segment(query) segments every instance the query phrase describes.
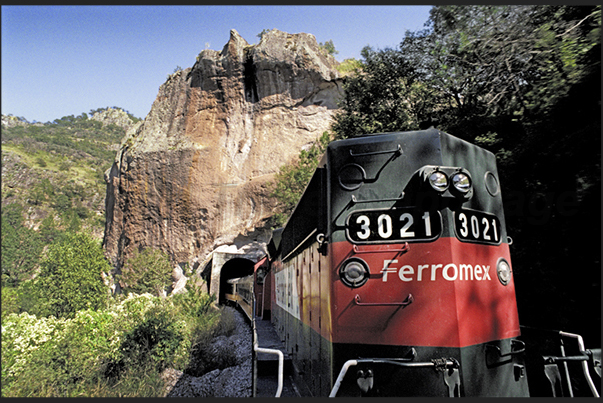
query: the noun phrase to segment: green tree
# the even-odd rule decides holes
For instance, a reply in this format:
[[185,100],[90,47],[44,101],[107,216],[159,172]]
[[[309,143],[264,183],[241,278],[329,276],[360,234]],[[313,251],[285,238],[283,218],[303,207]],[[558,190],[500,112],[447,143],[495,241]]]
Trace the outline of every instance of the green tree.
[[269,32],[271,30],[265,29],[264,28],[261,32],[256,35],[260,40],[261,42],[261,40],[265,34]]
[[331,139],[331,134],[325,131],[322,136],[316,140],[308,150],[302,150],[299,155],[298,159],[292,164],[286,165],[281,168],[273,183],[272,196],[277,198],[280,203],[279,211],[272,216],[272,227],[279,227],[283,225],[299,200],[304,190],[318,165],[323,154]]
[[324,43],[319,43],[319,47],[327,54],[333,56],[339,53],[335,48],[334,44],[332,40],[329,40]]
[[121,269],[121,274],[116,276],[123,290],[127,293],[149,293],[160,296],[172,285],[172,273],[173,269],[168,255],[161,250],[149,248],[145,248],[141,252],[135,251],[132,257],[129,258]]
[[417,74],[414,64],[408,62],[405,57],[400,51],[389,48],[382,50],[375,50],[367,46],[360,52],[363,58],[360,69],[346,78],[344,85],[345,95],[340,104],[342,111],[334,117],[332,128],[336,138],[344,138],[371,133],[385,132],[418,129],[440,100],[437,89],[427,86],[417,79]]
[[568,94],[571,87],[580,81],[597,63],[593,56],[600,58],[596,50],[600,45],[600,7],[542,6],[438,6],[431,9],[427,29],[414,33],[408,33],[400,45],[400,53],[409,64],[413,65],[419,79],[429,87],[439,90],[438,106],[431,109],[431,120],[451,132],[462,133],[462,137],[472,141],[478,136],[489,131],[496,132],[504,140],[498,148],[507,148],[525,136],[527,127],[543,120],[541,113],[547,113],[551,106]]
[[39,205],[48,200],[54,196],[54,191],[50,182],[48,178],[43,178],[41,181],[34,185],[31,191],[30,196],[31,194],[30,202],[35,205]]
[[42,304],[37,313],[44,316],[53,315],[59,318],[73,318],[77,311],[85,309],[97,309],[105,307],[108,301],[109,293],[108,287],[103,282],[103,273],[108,274],[111,268],[104,256],[100,243],[89,235],[85,233],[71,233],[49,246],[45,257],[41,263],[41,270],[35,284],[37,293],[41,298]]
[[2,286],[11,286],[16,287],[23,281],[29,278],[34,274],[42,252],[43,246],[38,232],[25,226],[22,214],[22,208],[19,204],[13,203],[2,208],[1,260],[2,268]]
[[1,292],[1,306],[0,304],[2,322],[4,322],[6,317],[12,313],[18,314],[20,311],[19,299],[19,295],[18,288],[5,286],[3,285]]

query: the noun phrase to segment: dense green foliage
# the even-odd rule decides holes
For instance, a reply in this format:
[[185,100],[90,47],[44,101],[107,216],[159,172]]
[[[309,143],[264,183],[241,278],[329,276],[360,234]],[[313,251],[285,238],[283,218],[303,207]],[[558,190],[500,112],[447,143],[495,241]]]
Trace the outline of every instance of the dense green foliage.
[[[426,29],[406,34],[398,48],[377,50],[367,47],[362,50],[361,68],[345,78],[341,113],[336,115],[332,127],[335,139],[380,132],[424,129],[432,126],[489,149],[498,157],[507,228],[514,241],[511,248],[521,324],[581,332],[596,343],[600,337],[600,239],[601,57],[601,6],[546,5],[542,6],[437,6],[432,8]],[[292,172],[278,178],[282,181],[297,174],[292,166]],[[282,204],[286,206],[293,197],[286,194]]]
[[280,203],[279,209],[272,215],[271,224],[272,227],[279,227],[284,225],[297,203],[314,172],[327,146],[331,139],[331,135],[325,131],[322,136],[314,142],[308,150],[301,150],[299,157],[293,164],[282,166],[273,183],[272,196],[277,198]]
[[362,50],[362,68],[357,73],[346,77],[344,86],[345,96],[341,103],[342,113],[336,116],[332,128],[338,138],[346,138],[364,134],[408,130],[419,127],[419,123],[427,112],[435,107],[437,100],[433,100],[433,95],[438,93],[437,89],[431,88],[418,80],[415,73],[411,73],[411,67],[401,52],[391,50],[375,51],[368,47]]
[[116,277],[125,293],[133,292],[138,294],[145,293],[150,293],[159,296],[168,291],[168,287],[172,285],[172,266],[168,254],[158,249],[145,248],[141,252],[135,251],[132,257],[127,260],[121,269],[121,274],[117,275]]
[[[65,235],[66,231],[56,227],[53,216],[49,216],[43,219],[37,231],[25,225],[23,207],[17,203],[11,203],[2,208],[2,236],[1,240],[2,274],[2,282],[3,292],[5,287],[18,287],[25,281],[33,278],[38,271],[43,254],[44,249],[55,242],[59,242]],[[72,231],[80,225],[71,225],[68,230]]]
[[[2,397],[9,397],[159,397],[165,392],[165,385],[160,375],[162,370],[169,366],[194,374],[201,374],[217,368],[222,369],[232,364],[233,356],[215,357],[208,351],[211,340],[218,335],[228,335],[233,331],[234,323],[232,316],[213,307],[214,298],[193,285],[184,292],[168,298],[130,292],[110,298],[108,285],[103,282],[102,273],[108,274],[110,268],[103,254],[99,241],[84,233],[64,233],[51,242],[41,260],[39,273],[32,279],[21,279],[16,286],[2,287]],[[165,259],[163,255],[148,252],[142,262],[151,263],[148,258]],[[19,220],[19,215],[8,211],[5,216]]]
[[103,250],[99,242],[86,233],[68,234],[58,242],[51,244],[40,264],[40,272],[34,280],[39,302],[36,308],[38,314],[44,316],[52,315],[58,318],[71,318],[80,310],[91,309],[95,310],[105,307],[108,301],[109,293],[108,287],[103,283],[103,275],[108,275],[111,268],[104,256]]
[[343,76],[346,76],[358,70],[362,67],[362,63],[358,60],[354,58],[347,58],[349,59],[345,59],[340,63],[336,66],[337,71]]
[[[154,297],[149,294],[131,294],[123,300],[114,300],[106,309],[78,311],[73,318],[39,317],[26,313],[9,315],[2,320],[2,397],[162,397],[166,387],[160,375],[163,368],[170,366],[188,373],[196,373],[204,360],[191,360],[196,356],[208,355],[206,350],[212,337],[230,334],[234,328],[234,321],[228,311],[213,309],[212,297],[193,288],[186,293],[167,298]],[[214,358],[213,367],[207,367],[203,373],[221,366]]]
[[16,286],[22,281],[32,276],[37,265],[43,246],[40,233],[24,226],[22,207],[17,204],[10,204],[2,209],[2,224],[1,243],[2,251],[1,255],[2,267],[2,286]]

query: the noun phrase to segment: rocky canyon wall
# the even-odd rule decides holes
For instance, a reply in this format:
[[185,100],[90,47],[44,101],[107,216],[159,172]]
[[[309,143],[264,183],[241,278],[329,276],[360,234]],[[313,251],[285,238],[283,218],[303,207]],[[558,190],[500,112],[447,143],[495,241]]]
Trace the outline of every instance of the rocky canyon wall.
[[235,249],[254,242],[261,247],[270,238],[264,222],[273,214],[275,202],[270,196],[270,183],[281,166],[295,158],[303,147],[310,144],[329,128],[332,114],[337,112],[337,99],[342,95],[341,82],[334,58],[322,52],[313,36],[305,33],[291,34],[275,30],[264,34],[259,44],[250,45],[233,29],[228,42],[221,51],[203,50],[192,67],[175,73],[161,86],[148,116],[128,131],[116,156],[113,166],[105,175],[107,183],[105,236],[103,243],[107,255],[117,269],[135,250],[150,247],[164,250],[177,262],[187,262],[193,266],[203,262],[214,249],[233,244]]

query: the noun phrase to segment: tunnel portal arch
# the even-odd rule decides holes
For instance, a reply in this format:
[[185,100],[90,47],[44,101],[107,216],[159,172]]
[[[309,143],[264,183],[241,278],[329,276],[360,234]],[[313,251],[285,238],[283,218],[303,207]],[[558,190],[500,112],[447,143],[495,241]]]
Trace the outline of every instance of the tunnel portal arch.
[[225,294],[228,288],[227,285],[227,280],[247,276],[254,273],[254,262],[248,258],[236,257],[225,262],[220,271],[220,278],[219,283],[220,285],[218,297],[218,303],[221,304],[225,302]]

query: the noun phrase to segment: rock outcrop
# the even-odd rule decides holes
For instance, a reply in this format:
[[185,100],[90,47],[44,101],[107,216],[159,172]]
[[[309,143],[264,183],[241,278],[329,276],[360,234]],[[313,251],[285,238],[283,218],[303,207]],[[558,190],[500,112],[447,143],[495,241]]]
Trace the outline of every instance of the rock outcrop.
[[281,166],[295,158],[302,148],[309,145],[328,129],[342,91],[335,59],[323,53],[312,34],[290,34],[275,30],[264,34],[259,44],[250,45],[233,29],[229,41],[221,51],[205,50],[200,53],[194,66],[172,74],[161,87],[147,118],[132,127],[124,138],[112,168],[104,175],[107,182],[105,252],[117,268],[136,250],[148,247],[159,248],[169,253],[175,262],[187,262],[194,267],[203,261],[217,247],[232,244],[243,237],[261,244],[269,239],[269,231],[263,229],[265,222],[273,213],[275,202],[270,196],[270,183]]
[[[31,124],[22,118],[17,117],[12,115],[1,115],[1,127],[11,128],[17,126],[25,126]],[[38,125],[42,125],[40,124],[35,124]]]
[[95,120],[100,122],[104,125],[114,124],[123,128],[127,130],[133,125],[133,121],[130,117],[127,112],[119,108],[113,108],[109,107],[102,111],[93,114],[90,119]]

